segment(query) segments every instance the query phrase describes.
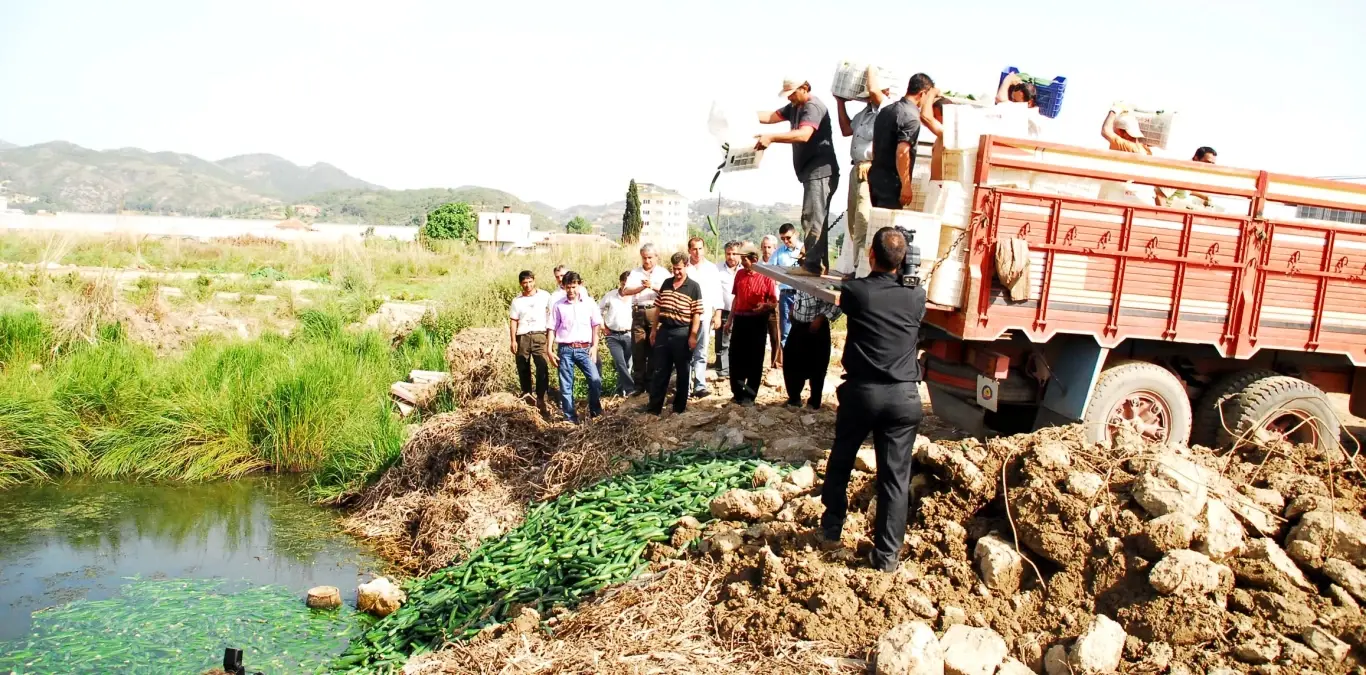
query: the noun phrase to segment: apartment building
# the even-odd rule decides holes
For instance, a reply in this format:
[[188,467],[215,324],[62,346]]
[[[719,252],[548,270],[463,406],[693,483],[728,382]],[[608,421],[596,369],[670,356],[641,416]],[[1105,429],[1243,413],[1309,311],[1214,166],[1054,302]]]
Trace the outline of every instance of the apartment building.
[[640,201],[642,228],[640,239],[641,243],[653,243],[659,251],[661,259],[666,259],[672,252],[685,250],[688,237],[688,202],[682,195],[674,191],[649,183],[637,183],[637,190]]

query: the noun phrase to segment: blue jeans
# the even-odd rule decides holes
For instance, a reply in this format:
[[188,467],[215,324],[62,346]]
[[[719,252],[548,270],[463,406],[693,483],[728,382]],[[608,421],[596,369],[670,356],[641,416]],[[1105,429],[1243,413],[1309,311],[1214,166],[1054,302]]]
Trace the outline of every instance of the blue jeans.
[[631,332],[628,330],[610,334],[604,338],[613,360],[617,376],[616,395],[625,396],[632,394],[637,390],[632,377],[632,355],[633,345]]
[[692,391],[706,390],[706,372],[708,363],[707,354],[711,332],[710,324],[712,312],[708,311],[704,315],[701,327],[698,334],[697,344],[692,353],[689,368],[692,378]]
[[591,417],[597,417],[602,413],[601,400],[601,378],[588,348],[576,348],[561,344],[556,346],[559,361],[558,372],[563,413],[570,422],[577,424],[579,420],[574,408],[573,395],[575,376],[574,369],[576,365],[587,377],[589,392],[589,411]]
[[791,321],[790,314],[795,304],[796,296],[796,289],[784,289],[780,291],[779,312],[780,331],[782,342],[785,346],[791,326]]

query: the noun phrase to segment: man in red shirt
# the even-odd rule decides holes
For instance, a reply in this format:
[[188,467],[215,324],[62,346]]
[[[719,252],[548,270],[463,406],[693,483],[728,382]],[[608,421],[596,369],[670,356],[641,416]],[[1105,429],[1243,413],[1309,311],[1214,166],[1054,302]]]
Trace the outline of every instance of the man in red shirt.
[[769,321],[778,301],[777,289],[773,280],[753,269],[760,255],[752,244],[746,243],[741,250],[741,268],[736,274],[733,286],[734,299],[726,328],[731,332],[730,381],[734,402],[743,406],[753,406],[762,382],[765,342],[769,327]]

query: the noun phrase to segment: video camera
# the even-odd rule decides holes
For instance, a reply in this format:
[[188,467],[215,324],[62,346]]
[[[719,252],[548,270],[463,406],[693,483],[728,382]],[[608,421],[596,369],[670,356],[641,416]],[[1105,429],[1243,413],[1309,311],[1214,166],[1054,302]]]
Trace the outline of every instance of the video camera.
[[921,258],[918,246],[914,244],[914,233],[906,228],[897,226],[897,230],[902,234],[906,242],[906,250],[904,258],[898,269],[897,278],[900,284],[905,287],[914,288],[920,285],[921,281],[919,274],[919,270],[921,263]]
[[[243,650],[232,648],[226,648],[224,652],[222,670],[231,675],[248,675],[243,663]],[[261,672],[257,672],[253,675],[263,675]]]

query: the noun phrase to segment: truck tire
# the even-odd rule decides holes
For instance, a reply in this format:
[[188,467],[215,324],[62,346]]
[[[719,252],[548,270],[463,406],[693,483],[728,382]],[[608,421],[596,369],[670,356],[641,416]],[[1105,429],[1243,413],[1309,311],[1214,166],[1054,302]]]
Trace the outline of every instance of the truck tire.
[[1339,445],[1340,424],[1330,402],[1322,390],[1299,378],[1281,375],[1276,375],[1252,381],[1226,404],[1225,418],[1231,432],[1221,429],[1218,434],[1218,444],[1230,447],[1243,438],[1256,442],[1266,437],[1254,431],[1254,427],[1260,427],[1267,432],[1280,435],[1292,443],[1313,445],[1323,451],[1331,451]]
[[1082,421],[1087,439],[1093,442],[1109,442],[1114,425],[1130,420],[1138,422],[1140,432],[1150,442],[1185,444],[1189,438],[1192,420],[1191,404],[1183,383],[1169,370],[1152,363],[1137,361],[1126,361],[1108,367],[1099,377]]
[[1275,371],[1264,369],[1249,369],[1226,374],[1205,390],[1194,410],[1190,443],[1213,447],[1217,444],[1226,424],[1232,429],[1235,422],[1232,418],[1235,399],[1242,390],[1257,380],[1278,375]]

